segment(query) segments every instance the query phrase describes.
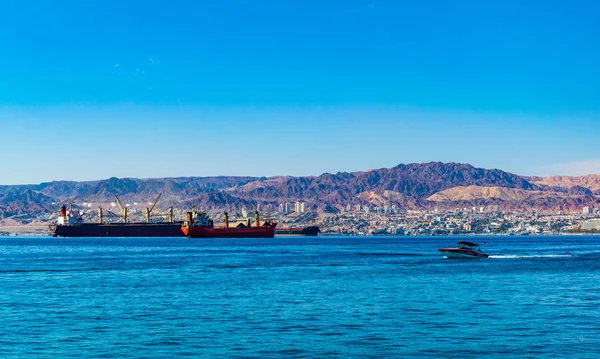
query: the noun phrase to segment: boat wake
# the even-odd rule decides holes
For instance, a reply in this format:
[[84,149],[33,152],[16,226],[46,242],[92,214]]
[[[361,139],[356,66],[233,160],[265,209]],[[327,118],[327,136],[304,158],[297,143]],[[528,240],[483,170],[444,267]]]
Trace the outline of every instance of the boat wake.
[[413,253],[358,253],[359,256],[365,256],[386,257],[413,257],[424,256],[423,254]]
[[573,257],[573,255],[571,254],[543,254],[539,255],[490,255],[489,258],[500,259],[517,259],[538,258],[564,258]]

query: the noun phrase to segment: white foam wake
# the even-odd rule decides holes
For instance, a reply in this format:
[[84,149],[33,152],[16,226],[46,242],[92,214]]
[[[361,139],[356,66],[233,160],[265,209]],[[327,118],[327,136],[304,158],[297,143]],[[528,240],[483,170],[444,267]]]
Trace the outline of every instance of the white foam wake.
[[571,257],[574,255],[568,254],[546,254],[542,255],[490,255],[489,258],[504,259],[511,259],[530,258],[562,258]]

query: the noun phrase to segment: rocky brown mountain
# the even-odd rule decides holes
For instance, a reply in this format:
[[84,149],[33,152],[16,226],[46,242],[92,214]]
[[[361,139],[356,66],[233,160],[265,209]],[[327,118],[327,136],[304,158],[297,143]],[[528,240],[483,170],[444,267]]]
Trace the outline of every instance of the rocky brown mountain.
[[[333,204],[344,204],[350,199],[355,199],[359,204],[358,195],[364,192],[372,191],[376,193],[382,193],[388,191],[396,192],[407,198],[418,199],[427,198],[435,193],[452,187],[473,185],[484,186],[492,186],[530,190],[539,189],[520,176],[497,170],[490,170],[478,168],[465,164],[432,162],[424,164],[411,164],[362,172],[350,173],[324,174],[317,177],[281,177],[251,182],[245,185],[227,189],[234,195],[258,200],[275,201],[282,199],[302,200],[310,202],[317,202],[335,192],[337,198],[330,198]],[[338,198],[341,203],[335,202]]]
[[2,216],[0,219],[4,218],[30,216],[36,213],[46,213],[54,209],[54,199],[39,192],[26,188],[15,187],[17,188],[7,190],[0,194],[0,215]]

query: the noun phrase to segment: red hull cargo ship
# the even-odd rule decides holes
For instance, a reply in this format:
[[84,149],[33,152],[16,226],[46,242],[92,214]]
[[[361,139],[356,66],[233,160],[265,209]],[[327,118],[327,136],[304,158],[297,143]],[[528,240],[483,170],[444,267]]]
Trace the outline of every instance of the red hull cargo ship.
[[225,211],[224,218],[224,228],[214,228],[213,222],[206,213],[198,213],[196,218],[192,218],[192,213],[188,213],[186,220],[181,228],[182,233],[191,238],[274,238],[276,223],[272,223],[268,221],[261,224],[258,217],[258,212],[255,212],[255,226],[251,226],[248,220],[248,224],[240,224],[234,228],[229,228],[228,215]]

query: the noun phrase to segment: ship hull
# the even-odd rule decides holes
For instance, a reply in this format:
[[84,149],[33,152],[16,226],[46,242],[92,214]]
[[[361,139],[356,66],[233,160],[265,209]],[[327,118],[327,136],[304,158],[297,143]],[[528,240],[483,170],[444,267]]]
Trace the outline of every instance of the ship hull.
[[275,225],[264,227],[221,228],[201,227],[196,227],[192,226],[188,227],[182,227],[181,230],[183,234],[191,238],[273,238],[275,233]]
[[316,226],[308,226],[310,227],[296,228],[282,228],[275,231],[275,236],[318,236],[320,232],[320,228]]
[[184,235],[181,230],[182,223],[132,223],[90,224],[84,224],[76,226],[62,226],[60,225],[52,226],[50,230],[53,236],[64,237],[183,237]]
[[487,254],[471,250],[466,249],[452,248],[443,248],[438,250],[444,257],[452,259],[475,259],[488,258]]

